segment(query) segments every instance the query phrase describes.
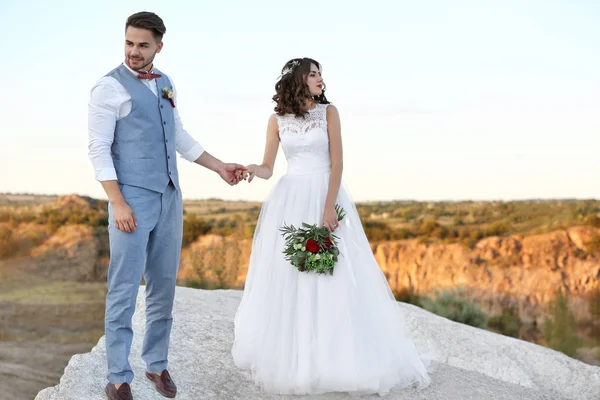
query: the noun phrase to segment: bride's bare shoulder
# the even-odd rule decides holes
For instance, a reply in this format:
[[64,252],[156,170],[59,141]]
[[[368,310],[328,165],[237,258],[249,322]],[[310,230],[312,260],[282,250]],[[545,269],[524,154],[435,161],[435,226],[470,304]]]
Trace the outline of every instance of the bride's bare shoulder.
[[330,116],[339,116],[339,114],[338,110],[336,106],[332,104],[327,104],[326,109],[327,115]]

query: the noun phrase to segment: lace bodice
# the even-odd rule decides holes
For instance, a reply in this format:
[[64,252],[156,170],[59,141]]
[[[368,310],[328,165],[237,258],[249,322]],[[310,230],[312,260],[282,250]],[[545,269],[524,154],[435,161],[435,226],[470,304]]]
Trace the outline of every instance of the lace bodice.
[[329,147],[329,140],[327,126],[326,112],[328,104],[318,104],[315,108],[311,110],[303,117],[297,117],[292,114],[287,114],[283,116],[277,115],[277,120],[279,127],[279,135],[282,148],[288,163],[288,174],[301,175],[330,172],[331,166]]

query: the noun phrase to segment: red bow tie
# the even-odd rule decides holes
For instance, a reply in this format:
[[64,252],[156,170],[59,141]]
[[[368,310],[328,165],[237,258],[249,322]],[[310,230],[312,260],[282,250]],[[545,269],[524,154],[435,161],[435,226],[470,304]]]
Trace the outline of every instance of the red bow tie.
[[143,71],[137,75],[138,79],[152,79],[159,78],[163,75]]

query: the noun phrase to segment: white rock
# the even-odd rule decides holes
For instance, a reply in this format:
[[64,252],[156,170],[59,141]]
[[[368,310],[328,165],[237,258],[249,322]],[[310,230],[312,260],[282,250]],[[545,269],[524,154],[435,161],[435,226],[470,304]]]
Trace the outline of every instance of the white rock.
[[[417,307],[400,303],[404,316],[418,345],[425,348],[433,345],[438,349],[441,364],[432,377],[434,383],[423,391],[409,390],[389,395],[388,399],[467,400],[505,400],[512,399],[535,400],[539,399],[550,400],[564,399],[585,400],[600,399],[600,368],[588,365],[547,348],[453,322],[430,313]],[[176,296],[170,354],[169,370],[178,386],[177,400],[215,399],[291,399],[296,397],[264,394],[254,385],[249,372],[237,369],[233,363],[230,351],[233,339],[233,319],[241,297],[241,291],[207,291],[178,287]],[[101,400],[106,398],[104,392],[106,369],[104,337],[90,353],[76,355],[72,357],[58,385],[41,391],[34,400],[66,400],[70,399]],[[136,376],[131,386],[135,400],[163,399],[144,376],[144,364],[140,357],[145,321],[145,293],[143,285],[140,289],[133,325],[135,332],[130,361]],[[318,396],[304,396],[305,399],[348,399],[350,395],[338,393]]]

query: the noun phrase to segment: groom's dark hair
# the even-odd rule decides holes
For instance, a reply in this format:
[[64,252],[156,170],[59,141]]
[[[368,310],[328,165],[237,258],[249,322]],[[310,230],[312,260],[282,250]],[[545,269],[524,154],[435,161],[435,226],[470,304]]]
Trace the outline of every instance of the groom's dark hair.
[[126,30],[130,26],[137,28],[151,30],[156,41],[158,43],[162,40],[163,36],[166,32],[166,28],[162,19],[157,15],[151,12],[138,12],[128,17],[125,28]]

